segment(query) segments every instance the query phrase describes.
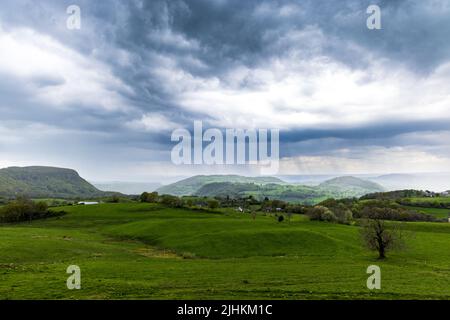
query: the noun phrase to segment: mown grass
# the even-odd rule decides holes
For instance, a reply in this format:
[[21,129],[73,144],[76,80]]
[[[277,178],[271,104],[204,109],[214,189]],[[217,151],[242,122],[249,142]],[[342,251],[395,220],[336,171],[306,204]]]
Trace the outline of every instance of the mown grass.
[[[359,227],[309,221],[302,216],[295,216],[291,221],[277,222],[274,217],[259,215],[254,221],[249,214],[240,214],[230,210],[221,210],[215,213],[182,209],[169,209],[155,205],[131,203],[64,207],[68,214],[60,218],[13,225],[0,225],[0,299],[9,299],[245,299],[450,299],[450,225],[442,223],[406,223],[405,228],[411,232],[406,250],[399,252],[392,252],[385,261],[376,261],[376,254],[365,250],[360,243]],[[372,292],[366,288],[366,268],[372,264],[380,265],[382,272],[382,290]],[[66,286],[66,267],[72,264],[80,266],[82,274],[82,290],[68,290]]]
[[418,204],[439,204],[450,205],[450,197],[413,197],[409,198],[405,198],[405,200],[409,200],[411,203],[411,205]]
[[429,208],[412,206],[405,206],[405,208],[412,209],[418,212],[419,212],[435,216],[436,218],[445,219],[449,218],[450,216],[450,209],[433,208]]

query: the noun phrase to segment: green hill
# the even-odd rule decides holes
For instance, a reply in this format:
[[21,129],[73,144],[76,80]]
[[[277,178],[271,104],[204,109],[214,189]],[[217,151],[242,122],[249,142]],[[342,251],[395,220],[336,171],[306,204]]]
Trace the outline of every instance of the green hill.
[[328,180],[320,184],[321,187],[347,187],[345,188],[351,187],[369,190],[376,190],[383,191],[384,189],[382,186],[377,183],[371,181],[365,180],[351,176],[342,176],[344,177],[339,177]]
[[32,198],[53,198],[98,197],[108,195],[99,190],[79,176],[77,172],[71,169],[58,168],[54,167],[47,167],[33,166],[31,167],[12,167],[0,169],[0,196],[9,198],[19,195],[25,195]]
[[359,197],[369,193],[381,192],[386,190],[382,186],[374,182],[350,176],[344,176],[328,180],[322,183],[318,187],[319,189],[332,194],[336,194],[336,198],[355,197]]
[[215,183],[246,183],[250,184],[252,183],[261,185],[268,184],[282,184],[286,182],[274,177],[247,177],[236,175],[198,175],[162,187],[157,190],[160,194],[170,194],[178,196],[188,195],[192,195],[196,193],[199,189],[208,184]]

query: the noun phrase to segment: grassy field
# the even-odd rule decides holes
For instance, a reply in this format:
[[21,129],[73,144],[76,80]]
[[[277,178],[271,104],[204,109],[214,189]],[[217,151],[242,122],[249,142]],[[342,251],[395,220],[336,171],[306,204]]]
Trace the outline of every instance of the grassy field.
[[450,213],[450,209],[432,208],[428,208],[412,206],[405,206],[405,208],[412,209],[418,212],[419,212],[435,216],[436,218],[440,218],[444,219],[448,218]]
[[441,203],[446,205],[450,205],[450,197],[432,197],[434,198],[428,197],[414,197],[410,198],[405,198],[406,200],[410,200],[411,202],[411,204],[418,203]]
[[[230,211],[210,212],[163,208],[156,205],[131,203],[65,207],[68,214],[59,218],[20,224],[0,226],[0,299],[247,299],[450,299],[450,223],[407,223],[405,228],[412,232],[405,251],[391,253],[385,261],[377,261],[375,253],[366,251],[359,242],[359,227],[309,221],[302,216],[295,216],[291,221],[277,222],[274,217],[260,215],[254,220],[247,214],[240,214]],[[366,288],[366,268],[373,264],[380,265],[382,274],[382,290],[371,291]],[[82,290],[68,290],[66,286],[66,267],[73,264],[81,266]]]
[[412,209],[418,212],[423,212],[421,213],[429,214],[442,219],[446,219],[450,217],[450,197],[437,197],[433,198],[427,197],[417,197],[413,198],[406,198],[410,203],[406,208]]

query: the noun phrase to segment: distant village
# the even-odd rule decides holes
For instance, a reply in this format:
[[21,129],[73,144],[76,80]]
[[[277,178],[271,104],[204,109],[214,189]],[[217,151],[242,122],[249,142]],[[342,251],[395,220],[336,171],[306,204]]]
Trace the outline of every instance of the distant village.
[[450,190],[438,193],[440,192],[434,192],[426,190],[425,192],[424,190],[424,196],[429,197],[449,197],[450,195]]

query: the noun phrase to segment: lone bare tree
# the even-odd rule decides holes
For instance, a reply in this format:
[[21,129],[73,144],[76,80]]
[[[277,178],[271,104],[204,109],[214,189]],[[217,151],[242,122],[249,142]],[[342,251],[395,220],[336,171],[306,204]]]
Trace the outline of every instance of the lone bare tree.
[[404,237],[400,229],[397,224],[393,224],[389,229],[384,221],[378,219],[366,221],[361,232],[362,238],[367,248],[371,250],[376,250],[379,255],[379,259],[385,259],[387,250],[396,249],[400,249],[404,247]]

